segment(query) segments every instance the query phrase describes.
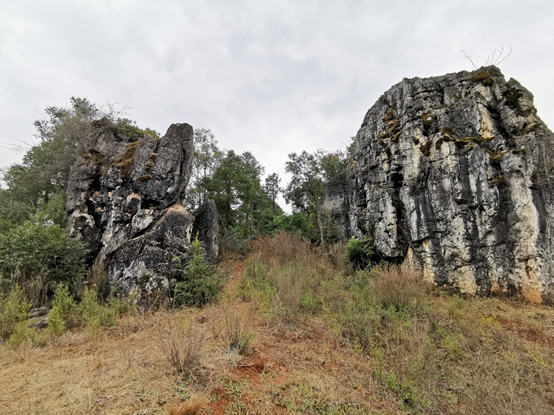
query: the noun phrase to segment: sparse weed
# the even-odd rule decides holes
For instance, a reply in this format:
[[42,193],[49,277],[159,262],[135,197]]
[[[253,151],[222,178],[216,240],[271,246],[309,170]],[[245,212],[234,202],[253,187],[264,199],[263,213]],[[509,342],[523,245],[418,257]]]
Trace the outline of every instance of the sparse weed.
[[199,330],[194,328],[189,324],[185,322],[181,322],[181,324],[173,324],[170,321],[160,328],[158,342],[158,346],[175,372],[183,375],[190,376],[194,375],[199,369],[203,346],[205,338],[205,334]]
[[232,316],[226,315],[225,320],[225,326],[223,332],[223,337],[230,350],[235,350],[240,354],[245,354],[249,352],[251,348],[254,335],[253,333],[246,330],[239,316]]

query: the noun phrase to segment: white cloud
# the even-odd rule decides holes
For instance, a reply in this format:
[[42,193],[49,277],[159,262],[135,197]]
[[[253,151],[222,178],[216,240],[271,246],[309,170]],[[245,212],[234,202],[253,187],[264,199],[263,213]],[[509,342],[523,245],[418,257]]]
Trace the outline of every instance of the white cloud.
[[[93,102],[118,102],[135,107],[130,116],[142,125],[164,132],[172,122],[184,122],[213,130],[222,147],[252,151],[268,172],[283,172],[288,153],[321,148],[334,149],[345,145],[356,132],[366,112],[382,93],[405,77],[439,75],[472,67],[460,52],[465,48],[479,62],[500,45],[513,48],[514,54],[500,66],[507,77],[514,77],[534,93],[540,116],[547,122],[554,123],[553,85],[550,81],[554,45],[550,40],[554,6],[550,1],[375,1],[285,1],[265,2],[243,1],[82,1],[52,0],[48,2],[0,0],[0,112],[3,121],[0,142],[6,144],[33,136],[32,123],[46,105],[64,105],[72,95],[88,97]],[[22,156],[4,151],[0,154],[0,166],[16,161]]]

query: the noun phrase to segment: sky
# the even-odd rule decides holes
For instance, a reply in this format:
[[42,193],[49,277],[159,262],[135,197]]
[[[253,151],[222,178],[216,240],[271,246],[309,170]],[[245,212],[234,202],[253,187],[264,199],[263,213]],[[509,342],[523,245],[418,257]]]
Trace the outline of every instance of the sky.
[[127,115],[139,125],[164,133],[171,123],[188,123],[197,128],[211,128],[221,148],[252,152],[268,173],[278,172],[286,185],[289,179],[283,168],[291,152],[345,149],[361,124],[365,113],[386,90],[406,77],[426,77],[473,69],[461,50],[471,55],[476,65],[480,67],[495,48],[514,52],[499,65],[506,78],[514,77],[534,94],[539,116],[551,127],[554,123],[554,72],[554,2],[550,0],[454,0],[280,1],[78,0],[0,0],[0,168],[20,161],[24,153],[8,150],[17,143],[33,143],[33,121],[44,116],[44,107],[68,105],[70,96],[85,97],[97,104],[113,103],[128,108]]

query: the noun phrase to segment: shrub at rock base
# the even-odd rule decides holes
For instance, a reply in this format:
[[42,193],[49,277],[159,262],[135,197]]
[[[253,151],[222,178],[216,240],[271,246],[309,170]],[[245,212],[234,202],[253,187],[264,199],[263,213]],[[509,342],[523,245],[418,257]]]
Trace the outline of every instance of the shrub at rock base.
[[70,238],[65,230],[55,224],[44,224],[32,222],[27,222],[0,236],[0,288],[7,291],[7,287],[19,284],[34,306],[43,306],[59,282],[62,282],[73,288],[81,280],[85,273],[84,255],[85,251],[83,246],[78,240]]

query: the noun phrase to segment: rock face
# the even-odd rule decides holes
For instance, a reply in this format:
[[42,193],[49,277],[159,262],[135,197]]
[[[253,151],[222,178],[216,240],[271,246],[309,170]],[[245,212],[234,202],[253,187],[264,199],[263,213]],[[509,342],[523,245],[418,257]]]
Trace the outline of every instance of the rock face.
[[405,79],[385,93],[367,113],[355,139],[353,158],[345,179],[328,189],[323,206],[337,219],[343,237],[370,235],[374,238],[377,251],[383,258],[399,262],[408,260],[421,267],[426,279],[456,287],[463,293],[487,295],[492,292],[520,292],[533,302],[553,302],[554,295],[554,135],[537,116],[532,94],[512,78],[507,82],[497,67],[488,67],[472,72],[463,72],[425,79]]
[[206,259],[210,262],[214,263],[217,260],[219,252],[219,233],[218,214],[216,205],[213,200],[209,200],[202,204],[195,213],[195,219],[192,232],[193,238],[198,237],[203,243],[206,254]]
[[191,174],[193,151],[193,128],[187,124],[173,124],[161,139],[146,137],[133,141],[119,132],[109,120],[103,119],[94,123],[92,130],[87,139],[77,150],[76,161],[72,167],[67,192],[66,210],[69,215],[68,226],[71,235],[82,239],[89,250],[89,262],[98,261],[104,265],[110,281],[124,294],[134,290],[140,295],[167,290],[171,276],[173,256],[182,254],[189,248],[194,218],[180,203]]

